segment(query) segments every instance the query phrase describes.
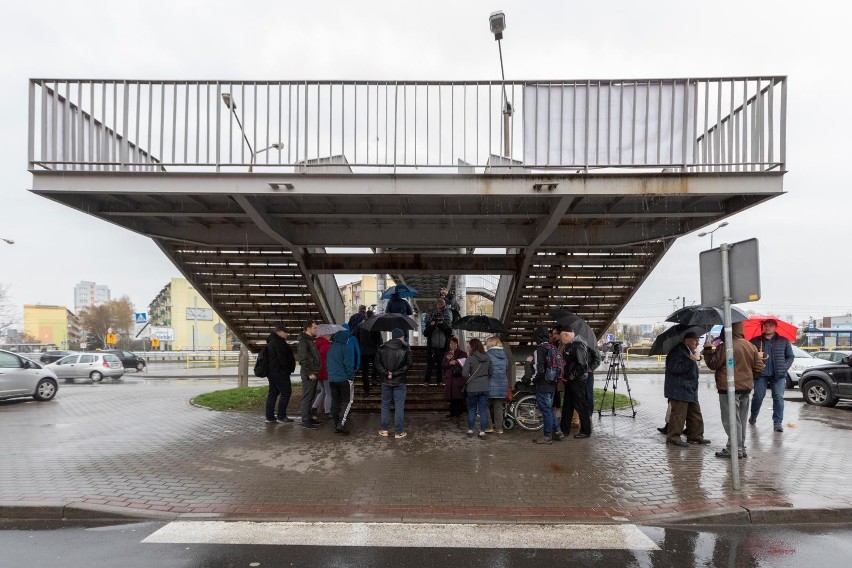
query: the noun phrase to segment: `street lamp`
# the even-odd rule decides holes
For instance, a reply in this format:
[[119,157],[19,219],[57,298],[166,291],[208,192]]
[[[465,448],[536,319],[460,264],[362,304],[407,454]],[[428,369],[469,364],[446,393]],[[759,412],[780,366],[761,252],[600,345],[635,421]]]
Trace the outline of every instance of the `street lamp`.
[[712,231],[699,233],[697,236],[702,237],[710,235],[710,249],[713,249],[713,233],[722,228],[728,225],[728,222],[722,222],[714,229]]
[[227,92],[223,92],[221,95],[224,105],[231,110],[234,117],[243,136],[245,143],[249,150],[250,154],[250,163],[248,171],[253,172],[253,167],[256,162],[257,155],[271,149],[275,149],[281,151],[285,145],[279,142],[257,151],[253,150],[245,131],[236,112],[237,104],[233,96]]
[[15,241],[10,239],[2,238],[0,238],[2,241],[10,245],[14,245]]
[[508,100],[505,83],[505,75],[502,54],[501,40],[503,39],[503,32],[506,27],[506,21],[505,14],[501,11],[495,11],[489,17],[490,30],[494,35],[495,39],[498,43],[498,48],[500,60],[501,74],[503,82],[502,86],[503,98],[503,111],[504,147],[504,157],[510,158],[510,146],[509,123],[514,110]]
[[685,297],[683,298],[679,296],[675,297],[677,298],[669,298],[668,300],[672,302],[673,304],[673,310],[677,311],[677,301],[683,299],[683,300],[685,304]]

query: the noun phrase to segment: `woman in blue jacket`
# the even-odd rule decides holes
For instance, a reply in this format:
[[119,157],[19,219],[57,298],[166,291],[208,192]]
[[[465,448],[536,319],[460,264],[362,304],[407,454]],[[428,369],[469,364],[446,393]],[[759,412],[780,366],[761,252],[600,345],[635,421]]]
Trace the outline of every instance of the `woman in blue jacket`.
[[498,434],[503,434],[503,425],[510,385],[508,375],[508,358],[503,348],[501,340],[494,335],[486,339],[487,354],[492,362],[489,377],[489,401],[493,418],[493,427],[485,430],[487,432],[494,432]]

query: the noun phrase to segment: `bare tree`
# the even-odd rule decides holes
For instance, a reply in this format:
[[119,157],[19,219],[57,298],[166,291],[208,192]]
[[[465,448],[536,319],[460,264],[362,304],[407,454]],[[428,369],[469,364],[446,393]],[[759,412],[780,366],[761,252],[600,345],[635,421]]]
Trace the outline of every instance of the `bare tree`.
[[17,311],[15,310],[10,298],[9,292],[9,286],[0,283],[0,331],[3,331],[13,325],[17,319]]

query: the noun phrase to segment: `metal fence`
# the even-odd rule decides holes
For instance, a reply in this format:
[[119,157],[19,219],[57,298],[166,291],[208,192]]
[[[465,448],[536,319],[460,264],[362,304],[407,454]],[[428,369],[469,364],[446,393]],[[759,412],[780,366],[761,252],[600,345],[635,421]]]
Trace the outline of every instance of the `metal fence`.
[[150,172],[253,172],[462,173],[560,171],[608,171],[630,168],[676,171],[764,171],[785,168],[786,77],[741,77],[733,78],[486,82],[300,81],[160,81],[32,79],[29,84],[28,160],[30,169]]

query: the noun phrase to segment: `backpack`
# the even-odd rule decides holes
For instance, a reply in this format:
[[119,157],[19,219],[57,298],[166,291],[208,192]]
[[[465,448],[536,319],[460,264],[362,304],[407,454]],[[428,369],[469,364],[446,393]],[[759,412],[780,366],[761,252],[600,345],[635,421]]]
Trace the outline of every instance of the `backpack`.
[[595,348],[591,347],[587,347],[588,351],[588,361],[587,366],[590,371],[594,371],[601,365],[602,359],[600,352]]
[[547,345],[546,366],[544,375],[544,379],[547,384],[557,384],[563,375],[565,362],[558,348],[549,343]]
[[259,352],[256,361],[253,372],[256,377],[264,378],[268,376],[270,368],[269,367],[269,356],[267,352],[267,348],[265,348]]

